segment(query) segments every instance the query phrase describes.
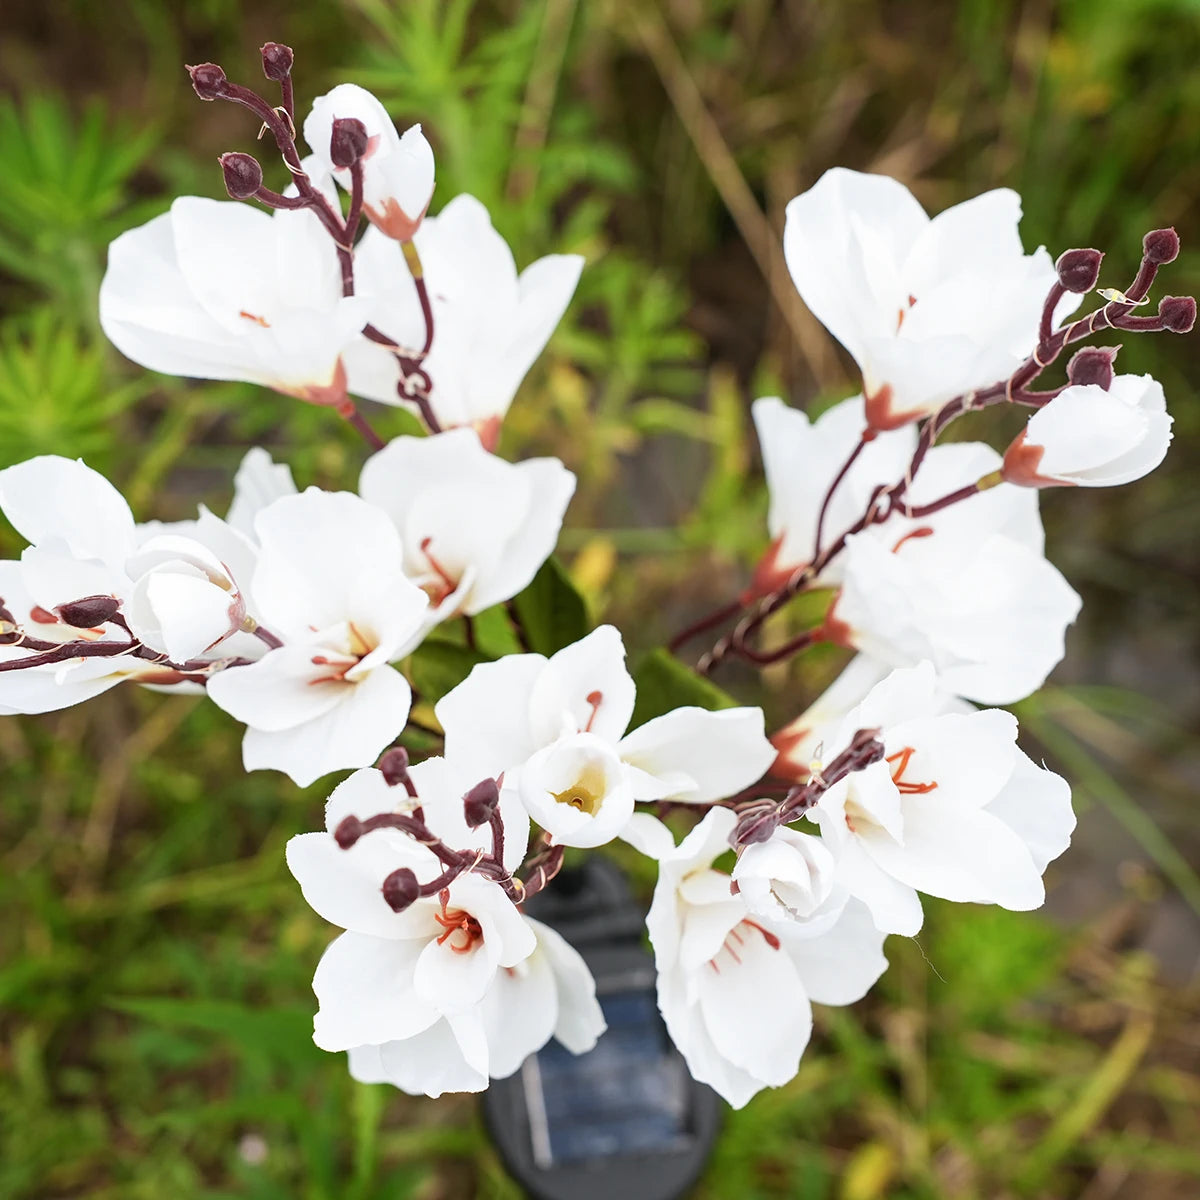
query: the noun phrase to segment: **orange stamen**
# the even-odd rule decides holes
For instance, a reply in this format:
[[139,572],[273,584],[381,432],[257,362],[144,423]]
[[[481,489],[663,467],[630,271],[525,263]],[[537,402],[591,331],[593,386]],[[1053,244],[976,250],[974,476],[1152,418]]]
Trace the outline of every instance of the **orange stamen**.
[[434,914],[434,918],[446,931],[437,938],[437,944],[441,945],[460,931],[465,935],[466,941],[462,944],[450,943],[450,950],[457,954],[469,953],[474,947],[476,942],[482,939],[482,930],[478,921],[471,915],[462,909],[447,909],[448,890],[444,889],[439,895],[442,906],[442,912]]
[[938,783],[934,781],[926,783],[914,783],[903,780],[904,773],[915,751],[914,747],[906,747],[900,751],[887,757],[886,761],[890,764],[898,761],[898,765],[892,770],[892,780],[901,794],[927,794],[938,787]]
[[585,701],[591,706],[592,711],[583,732],[591,732],[593,724],[603,699],[603,694],[598,689],[588,694]]
[[744,919],[742,923],[758,931],[763,937],[771,949],[776,950],[780,949],[781,945],[780,939],[773,933],[752,920]]
[[246,319],[256,324],[262,328],[271,328],[270,323],[264,317],[242,310],[237,314],[242,318]]
[[921,526],[910,531],[901,537],[892,548],[892,552],[896,553],[904,543],[911,539],[924,538],[933,535],[935,531],[931,526]]
[[432,542],[432,537],[426,537],[419,543],[419,547],[433,571],[438,577],[444,589],[433,601],[437,603],[456,590],[458,583],[453,577],[428,550]]

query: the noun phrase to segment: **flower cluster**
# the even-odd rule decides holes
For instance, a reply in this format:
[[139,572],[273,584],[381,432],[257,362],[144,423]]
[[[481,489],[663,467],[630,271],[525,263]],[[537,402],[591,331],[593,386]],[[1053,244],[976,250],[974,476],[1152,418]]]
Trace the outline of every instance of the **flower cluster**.
[[[1068,347],[1104,330],[1188,332],[1196,302],[1165,296],[1152,316],[1135,315],[1179,245],[1171,229],[1148,233],[1137,277],[1082,318],[1070,319],[1100,280],[1100,251],[1024,252],[1017,195],[995,190],[930,219],[900,182],[838,168],[789,205],[783,243],[799,295],[862,369],[862,391],[813,419],[774,397],[753,404],[769,494],[769,545],[740,596],[677,636],[671,648],[728,625],[697,666],[706,675],[731,658],[767,665],[824,641],[854,652],[839,680],[797,717],[770,735],[756,706],[696,707],[700,686],[650,719],[635,720],[638,692],[620,632],[607,623],[543,655],[518,603],[552,556],[576,479],[556,458],[511,462],[494,453],[507,407],[571,301],[583,260],[550,255],[521,270],[477,199],[459,195],[432,214],[436,158],[419,125],[399,133],[376,98],[348,83],[317,99],[297,132],[289,49],[268,42],[263,73],[281,88],[277,105],[208,64],[188,68],[197,95],[246,107],[274,140],[290,181],[276,192],[248,153],[221,157],[230,203],[188,197],[113,243],[100,296],[100,324],[117,347],[143,367],[195,378],[249,381],[336,411],[371,447],[355,491],[298,490],[290,470],[256,447],[241,462],[227,516],[140,525],[114,486],[81,462],[42,456],[0,472],[0,509],[29,546],[0,567],[0,712],[40,713],[86,701],[123,681],[204,694],[243,725],[245,768],[281,770],[300,786],[351,769],[327,799],[324,830],[293,837],[286,860],[311,908],[341,930],[316,967],[316,1044],[347,1053],[353,1077],[427,1095],[482,1089],[553,1039],[583,1054],[605,1029],[593,979],[579,953],[525,909],[561,868],[566,847],[589,850],[620,841],[658,864],[648,922],[664,1023],[692,1073],[737,1106],[794,1076],[812,1031],[812,1004],[853,1004],[885,971],[884,938],[921,929],[923,895],[1027,911],[1044,901],[1043,871],[1068,846],[1074,823],[1068,783],[1021,752],[1009,705],[1033,693],[1058,663],[1081,600],[1044,552],[1040,489],[1129,483],[1161,463],[1172,435],[1162,387],[1150,377],[1115,374],[1116,347],[1079,349],[1056,387],[1031,387]],[[442,693],[419,697],[442,753],[409,763],[416,659],[431,647],[452,647],[473,665]],[[938,441],[963,414],[998,404],[1032,413],[1003,454],[983,443]],[[806,591],[825,596],[822,620],[798,635],[764,646],[766,622]],[[410,407],[428,435],[379,438],[356,400]],[[474,618],[494,611],[526,652],[496,656],[477,645]]]

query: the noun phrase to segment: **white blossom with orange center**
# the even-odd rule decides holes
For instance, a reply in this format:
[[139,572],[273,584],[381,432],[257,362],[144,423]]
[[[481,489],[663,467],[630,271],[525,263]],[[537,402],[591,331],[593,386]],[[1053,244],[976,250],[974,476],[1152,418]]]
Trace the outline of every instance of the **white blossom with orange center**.
[[637,801],[669,799],[681,803],[706,803],[734,794],[760,778],[775,754],[764,734],[762,710],[748,707],[712,712],[693,707],[678,708],[625,733],[634,711],[636,685],[626,669],[620,632],[606,624],[549,658],[535,654],[517,655],[476,666],[466,680],[438,702],[435,712],[446,734],[445,756],[473,778],[504,776],[504,787],[517,791],[533,819],[560,845],[595,847],[625,833]]
[[226,670],[209,680],[209,695],[221,707],[248,726],[242,749],[246,769],[279,768],[303,787],[332,770],[369,765],[403,730],[412,701],[406,679],[390,664],[414,648],[423,631],[428,598],[402,571],[403,551],[397,531],[386,514],[353,495],[312,490],[275,500],[258,514],[254,523],[261,549],[250,591],[264,624],[285,642],[255,663]]
[[1014,910],[1034,909],[1044,903],[1043,873],[1047,864],[1066,849],[1075,823],[1068,784],[1052,772],[1036,767],[1016,746],[1017,724],[1012,714],[998,709],[946,712],[946,696],[937,690],[934,670],[926,662],[914,668],[894,671],[849,712],[826,748],[831,759],[859,728],[880,728],[886,758],[850,775],[823,794],[810,814],[837,860],[837,877],[867,905],[879,930],[910,935],[920,930],[923,917],[918,891],[953,901],[992,903]]
[[429,437],[398,437],[366,462],[360,479],[361,497],[389,514],[399,531],[404,547],[404,571],[430,598],[429,624],[436,624],[461,614],[474,615],[523,591],[555,547],[566,507],[575,489],[575,477],[555,458],[532,459],[512,464],[485,450],[472,429],[457,429]]
[[181,196],[166,213],[114,240],[99,295],[101,326],[119,351],[144,367],[182,377],[253,382],[321,405],[346,405],[346,375],[341,356],[369,320],[369,304],[359,297],[343,297],[336,246],[316,217],[309,212],[283,211],[269,214],[242,203]]
[[[1034,350],[1043,303],[1058,275],[1044,247],[1026,256],[1018,232],[1021,198],[1009,189],[992,190],[930,218],[904,185],[888,177],[834,168],[787,206],[784,245],[789,272],[805,304],[855,359],[862,373],[868,423],[876,430],[892,429],[933,412],[956,395],[1005,379]],[[1072,312],[1080,297],[1069,294],[1058,307],[1057,317]]]
[[820,881],[817,899],[806,914],[752,907],[744,894],[733,892],[731,876],[713,868],[714,860],[727,851],[736,816],[727,808],[713,808],[678,847],[652,816],[639,817],[640,847],[659,857],[660,873],[647,923],[658,969],[658,1001],[668,1030],[694,1078],[713,1086],[733,1107],[742,1108],[761,1088],[782,1086],[794,1077],[812,1030],[811,1001],[833,1005],[849,1004],[861,998],[888,965],[882,953],[883,934],[874,927],[864,906],[842,891],[834,895]]
[[[435,855],[396,830],[377,830],[343,851],[331,835],[345,816],[367,817],[415,804],[388,786],[378,770],[358,770],[331,794],[326,811],[326,832],[300,835],[288,842],[287,861],[308,902],[321,916],[345,930],[325,951],[312,984],[319,1003],[313,1038],[322,1049],[349,1052],[350,1073],[361,1082],[386,1082],[414,1094],[483,1090],[491,1078],[507,1077],[553,1036],[576,1054],[590,1050],[604,1027],[592,977],[580,956],[555,931],[521,914],[499,885],[469,872],[397,914],[382,898],[381,881],[398,868],[410,868],[424,884],[443,872]],[[461,800],[470,783],[443,760],[431,759],[410,769],[426,826],[458,849],[491,847],[490,829],[467,830]],[[529,822],[518,804],[502,801],[506,867],[514,870],[524,856]]]

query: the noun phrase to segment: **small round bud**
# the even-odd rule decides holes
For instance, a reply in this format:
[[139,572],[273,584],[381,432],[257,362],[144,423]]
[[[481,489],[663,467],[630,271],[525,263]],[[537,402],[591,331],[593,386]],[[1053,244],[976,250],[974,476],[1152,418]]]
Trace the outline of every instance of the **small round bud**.
[[405,784],[408,779],[409,756],[407,750],[401,746],[395,746],[386,751],[381,757],[377,765],[388,786],[393,787]]
[[1070,385],[1096,385],[1108,391],[1115,376],[1114,361],[1121,346],[1113,347],[1088,347],[1080,350],[1072,357],[1067,366],[1067,378]]
[[497,809],[499,802],[499,789],[495,779],[490,778],[482,781],[470,789],[463,798],[465,819],[469,827],[476,828],[487,823]]
[[1196,323],[1197,303],[1193,297],[1164,297],[1160,302],[1158,315],[1166,330],[1181,334],[1190,332]]
[[1068,291],[1075,293],[1086,293],[1095,287],[1098,280],[1103,253],[1095,248],[1066,250],[1055,263],[1060,284]]
[[263,183],[263,173],[261,165],[252,155],[240,152],[230,152],[220,156],[219,161],[222,171],[227,192],[232,199],[241,200],[252,198]]
[[389,874],[383,881],[382,892],[385,901],[397,914],[408,908],[420,895],[420,885],[414,872],[408,868],[399,868]]
[[363,834],[362,822],[356,817],[352,815],[346,817],[339,823],[334,832],[334,837],[337,843],[343,850],[348,849],[356,843]]
[[268,79],[280,83],[290,75],[294,60],[294,52],[290,47],[276,42],[268,42],[261,47],[262,62],[264,74]]
[[779,825],[778,806],[772,803],[768,806],[756,806],[743,811],[740,815],[731,841],[736,847],[769,841]]
[[1178,256],[1180,249],[1180,239],[1172,226],[1147,233],[1143,240],[1143,251],[1145,259],[1152,263],[1159,265],[1170,263]]
[[221,67],[212,63],[205,63],[186,68],[190,75],[193,88],[200,99],[211,102],[228,94],[228,81],[225,73]]
[[93,595],[57,606],[55,612],[64,623],[74,628],[89,629],[101,626],[112,619],[120,607],[120,600],[110,595]]
[[333,121],[330,145],[330,157],[335,167],[347,168],[360,160],[366,152],[369,140],[366,128],[362,121],[355,118],[338,118]]

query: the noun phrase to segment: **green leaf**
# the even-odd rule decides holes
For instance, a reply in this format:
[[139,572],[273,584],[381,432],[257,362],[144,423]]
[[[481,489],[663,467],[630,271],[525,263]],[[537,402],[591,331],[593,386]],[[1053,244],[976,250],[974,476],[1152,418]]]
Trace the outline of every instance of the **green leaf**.
[[514,609],[526,635],[531,650],[548,656],[582,638],[589,630],[590,624],[585,601],[571,582],[565,570],[555,558],[550,558],[543,565],[530,585],[513,600]]
[[654,718],[679,707],[694,706],[713,711],[738,706],[738,701],[682,663],[666,650],[659,648],[648,653],[641,661],[634,675],[637,691],[635,708],[629,729],[635,728]]
[[306,1008],[277,1005],[266,1009],[253,1008],[233,1002],[160,996],[111,997],[109,1006],[156,1025],[214,1035],[230,1041],[244,1052],[265,1056],[276,1061],[291,1061],[305,1054],[317,1062],[321,1058],[311,1043],[312,1013]]
[[412,655],[409,665],[409,673],[411,682],[423,701],[434,703],[464,680],[473,668],[481,662],[489,661],[487,656],[466,646],[438,640],[424,642]]

